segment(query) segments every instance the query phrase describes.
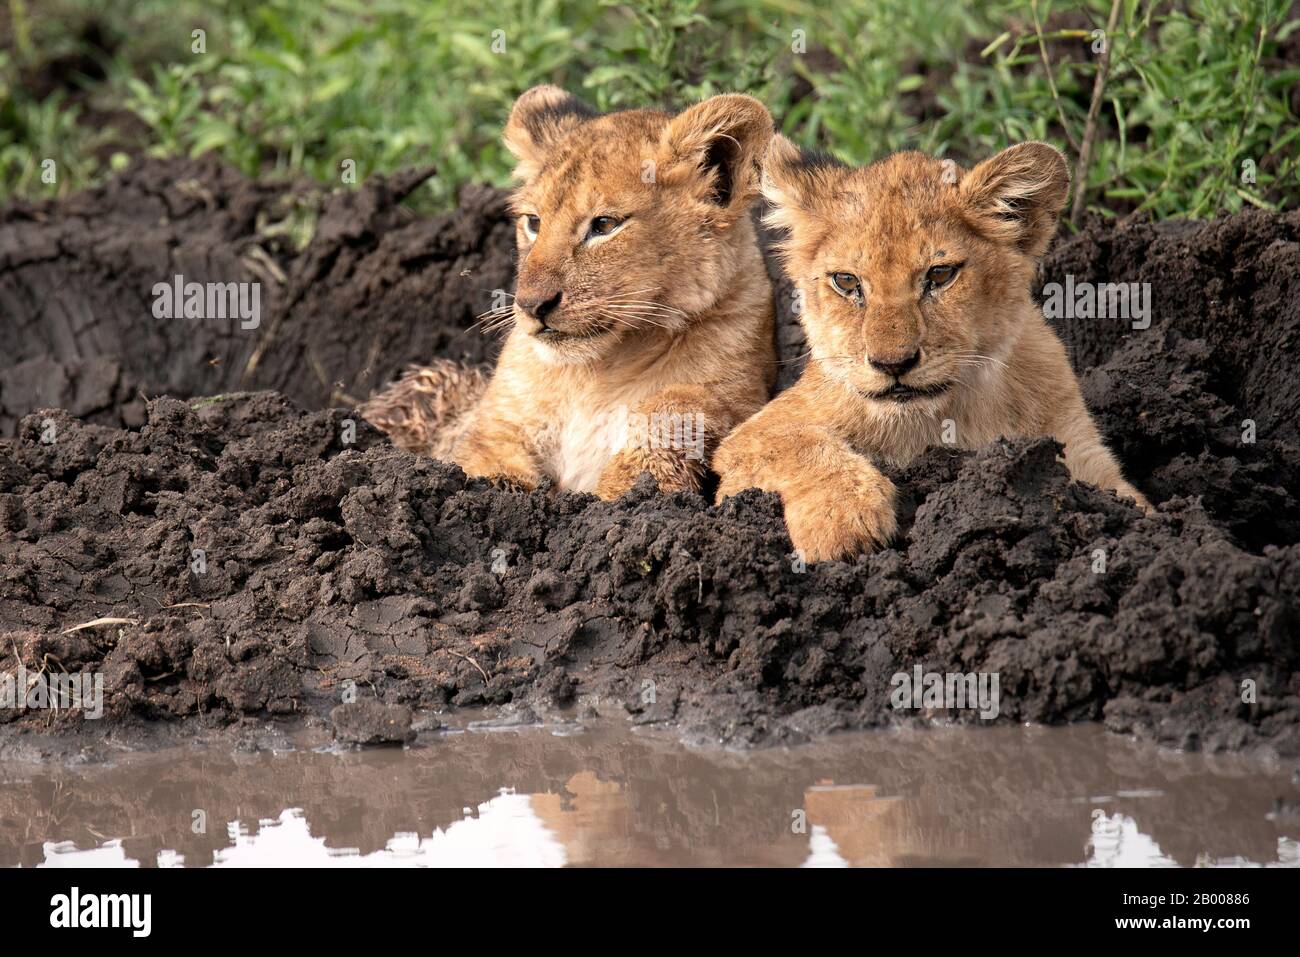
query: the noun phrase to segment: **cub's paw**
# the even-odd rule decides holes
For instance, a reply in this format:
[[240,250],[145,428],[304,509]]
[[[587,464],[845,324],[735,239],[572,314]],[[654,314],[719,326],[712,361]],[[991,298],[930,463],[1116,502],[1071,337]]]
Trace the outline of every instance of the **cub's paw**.
[[708,470],[702,459],[691,458],[683,451],[671,449],[657,449],[625,448],[616,453],[606,465],[596,486],[595,495],[606,500],[616,499],[632,488],[642,472],[648,472],[655,478],[662,492],[689,491],[700,493]]
[[719,484],[715,494],[715,503],[720,504],[726,499],[735,495],[748,488],[763,488],[763,483],[759,477],[759,469],[751,468],[737,456],[731,456],[724,467],[719,454],[714,460],[714,469],[719,475]]
[[840,478],[790,494],[783,494],[786,525],[795,548],[809,562],[848,559],[862,552],[874,550],[887,544],[896,533],[895,490],[889,479],[871,469],[859,476]]
[[480,478],[489,481],[493,487],[504,490],[519,488],[529,491],[536,489],[540,482],[540,476],[533,471],[479,458],[457,458],[456,462],[470,479]]
[[1128,499],[1132,501],[1148,515],[1156,513],[1156,509],[1143,494],[1130,483],[1125,480],[1121,479],[1115,487],[1116,494],[1121,498]]

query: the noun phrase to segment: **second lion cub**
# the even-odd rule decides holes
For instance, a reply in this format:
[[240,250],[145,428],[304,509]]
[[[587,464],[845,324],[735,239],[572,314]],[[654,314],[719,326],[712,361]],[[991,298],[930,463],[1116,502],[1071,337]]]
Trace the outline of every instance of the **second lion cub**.
[[842,558],[886,542],[895,533],[894,486],[872,461],[903,464],[942,440],[969,449],[1003,437],[1052,436],[1063,444],[1071,476],[1107,488],[1150,508],[1143,496],[1126,481],[1086,409],[1063,346],[1030,298],[1036,262],[1048,245],[1069,188],[1065,159],[1050,145],[1034,142],[1013,146],[968,171],[915,152],[897,154],[861,170],[807,155],[779,136],[767,153],[763,190],[773,209],[769,221],[789,231],[782,250],[789,273],[801,292],[811,360],[799,381],[725,438],[715,457],[720,499],[752,486],[781,494],[791,540],[809,561]]

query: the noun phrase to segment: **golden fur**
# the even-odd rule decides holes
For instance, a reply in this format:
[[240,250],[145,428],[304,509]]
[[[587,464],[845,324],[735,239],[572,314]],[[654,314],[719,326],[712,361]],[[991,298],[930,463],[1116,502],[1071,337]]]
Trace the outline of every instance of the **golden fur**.
[[[430,450],[443,448],[469,475],[504,477],[530,488],[548,476],[561,488],[614,498],[626,491],[643,471],[650,472],[664,490],[700,490],[716,442],[767,400],[774,371],[772,294],[748,211],[759,189],[759,166],[773,131],[767,108],[745,95],[718,95],[675,116],[647,109],[599,116],[559,88],[541,85],[517,100],[503,134],[522,184],[513,197],[520,262],[514,304],[496,317],[512,325],[490,381],[473,407],[455,415],[445,411],[427,422],[457,422],[453,441],[401,438]],[[368,404],[391,425],[393,408],[407,402],[413,385],[408,380]],[[687,443],[674,441],[685,423]]]
[[780,493],[791,539],[808,561],[841,558],[887,542],[895,532],[894,487],[874,462],[905,464],[933,444],[974,448],[1001,437],[1052,436],[1061,441],[1070,475],[1150,506],[1125,479],[1090,418],[1062,344],[1029,296],[1035,265],[1051,238],[1070,183],[1065,161],[1055,148],[1038,142],[1014,146],[969,170],[916,153],[900,153],[861,170],[809,155],[777,136],[767,154],[763,190],[773,209],[769,220],[789,232],[781,253],[803,299],[802,322],[812,351],[800,380],[725,439],[715,456],[719,500],[752,486]]
[[388,434],[394,445],[412,452],[435,458],[448,459],[468,424],[471,411],[487,388],[488,376],[487,371],[440,358],[427,366],[412,366],[391,386],[365,403],[359,411],[369,422]]

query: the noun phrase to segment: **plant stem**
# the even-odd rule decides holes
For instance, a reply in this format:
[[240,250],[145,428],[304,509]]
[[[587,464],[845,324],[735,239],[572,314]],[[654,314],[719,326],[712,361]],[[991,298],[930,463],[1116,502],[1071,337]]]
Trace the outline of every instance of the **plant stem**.
[[1080,152],[1080,145],[1073,135],[1067,122],[1063,107],[1054,78],[1052,66],[1048,56],[1038,12],[1038,0],[1032,0],[1031,7],[1038,47],[1049,87],[1063,131],[1071,147],[1076,153]]
[[1122,0],[1113,0],[1105,32],[1105,42],[1097,72],[1086,122],[1075,177],[1075,194],[1070,220],[1073,227],[1077,229],[1086,205],[1087,175],[1093,146],[1097,133],[1097,120],[1109,70],[1113,36],[1116,30]]

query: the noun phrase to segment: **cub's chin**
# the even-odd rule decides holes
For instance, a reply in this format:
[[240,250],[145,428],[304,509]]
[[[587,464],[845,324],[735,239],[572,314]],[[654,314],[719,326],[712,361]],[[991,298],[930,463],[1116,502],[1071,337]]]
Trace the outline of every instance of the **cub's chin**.
[[616,329],[598,328],[582,335],[558,332],[530,333],[528,338],[535,356],[544,364],[554,366],[565,366],[589,364],[604,358],[614,349],[619,338]]
[[908,385],[896,383],[892,386],[882,387],[877,384],[871,387],[857,386],[858,393],[869,402],[874,411],[884,415],[903,416],[919,413],[930,413],[937,409],[951,393],[954,383],[945,381],[921,385]]

